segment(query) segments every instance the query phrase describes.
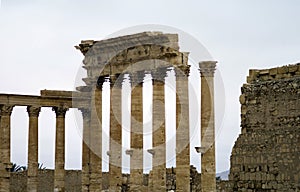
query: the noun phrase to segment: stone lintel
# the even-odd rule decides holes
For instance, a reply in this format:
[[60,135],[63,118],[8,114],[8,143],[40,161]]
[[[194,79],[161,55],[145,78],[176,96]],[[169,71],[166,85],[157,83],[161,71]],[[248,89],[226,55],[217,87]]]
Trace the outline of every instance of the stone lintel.
[[[176,34],[164,34],[161,32],[144,32],[140,33],[129,35],[122,36],[98,41],[92,40],[88,40],[80,41],[82,42],[74,47],[79,50],[84,54],[85,56],[92,46],[95,49],[103,50],[104,53],[112,49],[117,51],[119,51],[129,47],[132,47],[137,45],[152,44],[159,44],[167,46],[170,46],[175,49],[179,49],[178,42],[178,35]],[[116,50],[116,46],[118,49]]]
[[126,61],[128,60],[121,60],[117,62],[112,61],[108,63],[106,62],[102,64],[86,66],[84,67],[88,72],[88,78],[101,76],[122,73],[129,73],[132,71],[137,71],[141,70],[150,71],[154,70],[157,68],[161,67],[161,65],[169,67],[185,64],[183,65],[187,65],[187,63],[183,63],[182,61],[184,56],[184,54],[179,52],[178,55],[170,57],[171,56],[162,56],[158,57],[158,56],[147,57],[137,58],[134,61],[133,59]]
[[42,96],[27,95],[7,94],[0,94],[0,105],[17,106],[29,106],[50,107],[58,107],[62,105],[66,106],[69,108],[78,108],[85,107],[89,106],[90,100],[90,99],[86,94],[74,92],[74,93],[73,97],[63,98],[65,97],[50,97],[46,96],[40,97]]
[[[177,52],[178,55],[170,56],[165,56],[167,55],[162,56],[142,57],[138,57],[135,59],[126,60],[114,61],[107,62],[103,64],[94,65],[90,66],[86,66],[84,67],[87,71],[88,77],[84,78],[83,77],[83,81],[89,86],[92,86],[97,80],[99,76],[108,76],[118,74],[130,74],[130,73],[144,70],[145,71],[150,72],[157,69],[158,68],[163,67],[170,68],[174,66],[187,65],[187,59],[185,54],[183,53]],[[101,72],[99,75],[99,71]]]
[[80,92],[91,92],[92,88],[91,86],[80,86],[75,88],[77,89],[76,90]]
[[72,98],[73,94],[73,91],[69,91],[53,90],[48,90],[44,89],[46,90],[41,90],[40,93],[41,97],[59,97],[68,98]]

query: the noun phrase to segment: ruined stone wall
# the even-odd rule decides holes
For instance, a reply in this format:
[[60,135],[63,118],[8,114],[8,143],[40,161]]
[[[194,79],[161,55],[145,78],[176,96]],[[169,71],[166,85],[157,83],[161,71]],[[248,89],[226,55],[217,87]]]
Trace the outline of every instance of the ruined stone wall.
[[[197,172],[196,168],[192,166],[190,166],[190,191],[195,192],[200,192],[201,190],[201,174]],[[166,168],[166,191],[176,191],[176,168]],[[129,182],[130,178],[130,174],[123,174],[122,191],[129,191],[130,187]],[[143,174],[143,184],[144,186],[148,186],[149,184],[149,176],[151,173],[151,172],[148,174]],[[104,189],[108,189],[108,185],[107,187],[104,187]]]
[[241,107],[241,125],[242,131],[234,145],[232,152],[231,159],[230,177],[229,178],[233,185],[233,191],[295,191],[300,190],[300,64],[298,64],[263,70],[250,70],[250,74],[247,78],[247,83],[242,86],[240,99]]
[[220,181],[216,181],[216,192],[229,192],[233,191],[233,186],[231,181],[226,180],[222,180]]
[[[81,191],[81,170],[66,170],[66,180],[65,184],[66,188],[66,191],[79,192]],[[54,170],[40,170],[38,174],[38,191],[53,191],[54,174]],[[26,192],[27,178],[26,171],[22,172],[13,173],[10,180],[11,190],[13,192]],[[191,179],[190,177],[191,184],[190,182],[191,191],[196,192],[201,192],[201,174],[197,172],[195,167],[191,166],[190,171]],[[166,176],[167,180],[166,183],[166,187],[167,191],[172,191],[170,190],[176,191],[176,168],[166,168]],[[129,191],[129,187],[130,174],[123,174],[122,187],[123,192]],[[108,179],[109,174],[103,171],[103,189],[108,191],[109,186],[105,184]],[[143,178],[143,185],[148,187],[149,181],[149,175],[144,173]]]
[[[38,191],[52,191],[54,190],[53,186],[54,182],[54,170],[39,170],[38,175]],[[25,171],[23,172],[19,172],[13,173],[11,174],[10,183],[11,192],[26,192],[27,178],[27,172]],[[67,170],[66,173],[66,191],[72,191],[76,192],[77,191],[81,191],[81,171]]]

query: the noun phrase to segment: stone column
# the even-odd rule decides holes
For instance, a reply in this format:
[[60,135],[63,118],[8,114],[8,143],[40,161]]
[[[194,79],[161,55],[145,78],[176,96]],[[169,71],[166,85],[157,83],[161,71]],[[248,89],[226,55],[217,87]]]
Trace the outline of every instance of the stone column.
[[110,188],[109,186],[110,191],[121,191],[122,181],[122,124],[122,89],[123,75],[111,75],[110,78],[110,107],[110,148],[108,153],[109,157],[109,178]]
[[53,111],[55,111],[56,115],[56,129],[55,150],[55,161],[54,180],[54,191],[61,192],[65,191],[65,168],[64,170],[65,162],[65,115],[68,108],[62,106],[60,107],[53,107]]
[[152,168],[152,173],[149,179],[151,181],[150,186],[150,191],[166,191],[166,138],[165,131],[166,133],[165,126],[165,97],[164,84],[166,73],[166,69],[162,68],[156,70],[152,72],[153,94],[153,101],[152,105],[153,109],[152,126],[152,141],[153,149],[147,151],[153,155],[152,162],[153,167]]
[[91,138],[90,131],[90,113],[91,115],[90,109],[85,109],[83,108],[79,110],[81,110],[83,119],[83,132],[82,151],[82,169],[81,182],[82,186],[81,191],[84,192],[89,192],[90,178],[90,136]]
[[214,72],[216,68],[216,63],[218,62],[212,61],[207,61],[199,63],[201,78],[201,152],[201,187],[203,192],[216,192],[216,184],[215,151],[215,133],[214,110]]
[[131,95],[131,150],[126,153],[131,155],[130,162],[130,191],[141,191],[143,184],[143,98],[142,100],[143,84],[144,72],[134,72],[136,73],[130,74],[130,78],[132,86]]
[[185,192],[190,191],[190,145],[189,124],[189,111],[188,88],[188,84],[189,66],[185,65],[175,67],[176,77],[176,192]]
[[0,135],[1,139],[0,144],[0,167],[0,190],[1,192],[5,192],[10,191],[10,168],[12,168],[10,157],[10,119],[13,108],[13,106],[9,105],[0,105],[0,114],[1,118],[0,129]]
[[41,108],[36,106],[29,106],[28,105],[27,110],[29,117],[29,127],[28,148],[28,162],[27,183],[27,191],[30,192],[36,192],[38,188],[38,118],[40,111]]
[[106,78],[102,76],[98,78],[97,87],[93,89],[91,103],[91,112],[90,133],[91,137],[90,144],[90,186],[89,190],[92,191],[99,192],[97,191],[102,191],[103,186],[102,173],[102,97],[103,83],[105,82]]

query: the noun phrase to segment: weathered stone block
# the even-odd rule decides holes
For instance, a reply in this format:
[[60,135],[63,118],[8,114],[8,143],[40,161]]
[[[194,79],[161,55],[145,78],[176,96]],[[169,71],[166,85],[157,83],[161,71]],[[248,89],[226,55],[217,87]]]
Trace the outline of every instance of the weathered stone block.
[[[296,187],[296,182],[293,178],[299,178],[299,174],[297,170],[300,168],[300,163],[292,160],[298,155],[299,151],[297,144],[300,132],[298,128],[300,124],[295,122],[295,119],[300,116],[298,93],[300,93],[300,89],[298,85],[300,82],[300,77],[294,75],[298,72],[298,65],[293,65],[267,70],[251,70],[249,76],[251,82],[242,86],[242,95],[240,96],[241,110],[241,120],[242,132],[237,141],[232,151],[231,162],[230,179],[235,187],[236,191],[243,191],[254,190],[260,186],[265,190],[284,191],[288,191]],[[245,159],[241,164],[237,158],[240,155],[244,155]],[[279,189],[279,183],[285,183]],[[252,183],[256,183],[254,189]]]
[[269,70],[269,74],[272,76],[276,75],[277,73],[278,68],[277,70],[277,68],[273,68]]
[[298,66],[296,65],[289,65],[288,67],[288,71],[291,73],[293,73],[297,71],[298,70]]
[[284,67],[279,67],[278,70],[278,74],[285,74],[289,72],[289,70],[287,66],[282,66]]

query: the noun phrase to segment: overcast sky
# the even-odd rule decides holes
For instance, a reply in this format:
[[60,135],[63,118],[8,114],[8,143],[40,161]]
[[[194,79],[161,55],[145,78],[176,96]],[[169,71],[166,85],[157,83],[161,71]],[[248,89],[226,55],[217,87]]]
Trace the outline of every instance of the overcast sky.
[[[249,68],[267,68],[299,62],[300,42],[300,19],[299,15],[300,1],[296,0],[259,0],[198,1],[187,0],[183,1],[169,0],[137,1],[139,0],[118,1],[86,0],[88,1],[68,0],[39,1],[35,0],[2,0],[0,4],[0,93],[32,94],[38,95],[41,89],[74,90],[76,75],[80,67],[83,55],[72,47],[84,39],[102,39],[122,29],[138,25],[153,24],[165,25],[179,29],[194,37],[206,47],[214,59],[218,61],[218,69],[222,77],[225,90],[225,114],[217,140],[217,172],[229,169],[229,160],[232,147],[240,132],[239,103],[240,88],[245,81]],[[27,158],[26,140],[27,136],[28,118],[24,107],[16,107],[12,116],[12,161],[21,164],[26,164]],[[53,167],[53,142],[55,122],[55,116],[51,109],[43,109],[40,118],[40,162],[49,167]],[[67,168],[80,168],[81,158],[77,154],[81,154],[78,129],[72,113],[67,113]]]

